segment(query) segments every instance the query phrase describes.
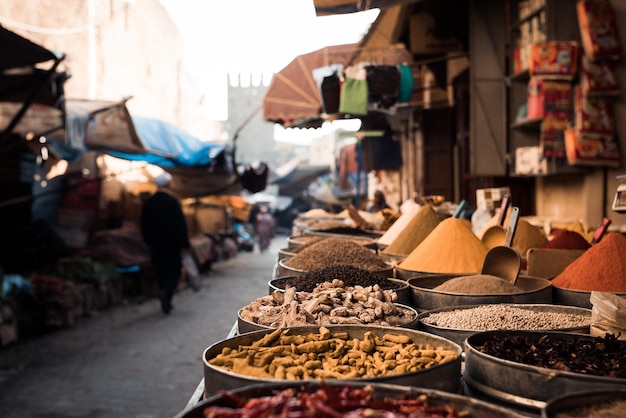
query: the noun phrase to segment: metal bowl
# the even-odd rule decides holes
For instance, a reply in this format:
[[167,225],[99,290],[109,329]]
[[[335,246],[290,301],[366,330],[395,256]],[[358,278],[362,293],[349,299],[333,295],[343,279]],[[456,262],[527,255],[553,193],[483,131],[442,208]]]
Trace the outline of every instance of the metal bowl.
[[[430,344],[436,347],[440,346],[459,354],[454,360],[414,372],[369,378],[363,378],[349,379],[353,381],[361,381],[396,384],[442,390],[453,393],[458,392],[460,387],[461,357],[462,348],[458,344],[441,337],[408,328],[350,325],[326,326],[332,332],[347,333],[348,337],[362,339],[366,332],[373,332],[377,335],[391,334],[407,336],[418,344]],[[233,372],[213,365],[208,362],[227,348],[235,349],[241,346],[248,346],[258,341],[266,335],[269,331],[254,331],[223,340],[213,344],[204,351],[203,355],[205,394],[211,396],[219,390],[230,390],[252,384],[287,382],[311,382],[311,380],[286,380],[254,377]],[[306,335],[319,333],[319,326],[287,327],[289,335]]]
[[[320,389],[322,384],[330,389],[362,389],[368,386],[373,388],[373,399],[377,400],[390,399],[398,400],[407,399],[415,399],[424,395],[428,396],[428,404],[435,407],[450,405],[454,405],[457,411],[469,412],[469,416],[485,418],[522,418],[522,416],[511,410],[458,394],[449,393],[444,391],[385,383],[358,382],[354,381],[348,382],[326,380],[322,382],[310,381],[293,383],[289,382],[262,384],[254,384],[230,390],[230,394],[247,400],[251,400],[262,397],[271,396],[282,390],[293,389],[313,393]],[[219,406],[227,408],[237,408],[237,405],[233,404],[231,397],[224,394],[218,394],[209,397],[189,409],[178,414],[175,418],[205,418],[204,409],[210,406]]]
[[[425,320],[430,314],[441,312],[449,312],[474,308],[478,306],[486,306],[484,305],[467,305],[463,306],[456,306],[430,310],[419,314],[418,319],[418,329],[449,339],[464,347],[464,341],[473,334],[484,331],[486,329],[480,330],[466,329],[443,327],[427,323]],[[576,314],[588,316],[591,322],[591,310],[582,308],[565,306],[559,306],[548,304],[503,304],[507,307],[531,310],[537,312],[546,312]],[[549,329],[549,331],[558,331],[582,333],[588,334],[590,329],[590,325],[582,327],[559,328]]]
[[[574,290],[570,289],[562,288],[552,285],[553,304],[572,306],[580,307],[590,309],[592,308],[592,304],[590,301],[591,291]],[[622,298],[626,298],[626,293],[614,293]]]
[[462,294],[445,292],[433,289],[448,280],[463,275],[439,274],[432,274],[414,277],[407,280],[412,292],[411,306],[415,307],[420,312],[454,306],[490,304],[495,303],[541,303],[548,304],[552,303],[552,295],[551,282],[546,279],[521,275],[517,278],[516,285],[523,292],[510,294]]
[[541,411],[541,418],[558,418],[559,414],[572,413],[576,413],[578,418],[591,418],[599,416],[598,412],[581,415],[581,410],[575,411],[579,408],[587,408],[591,407],[595,409],[614,401],[626,402],[626,389],[620,390],[609,390],[603,389],[601,390],[594,390],[574,392],[566,395],[556,397],[548,401],[545,406]]
[[501,359],[484,353],[480,349],[487,339],[497,334],[530,336],[538,338],[545,335],[549,335],[564,339],[588,339],[593,342],[594,337],[580,334],[551,331],[485,331],[474,334],[465,340],[465,366],[463,374],[464,383],[474,392],[487,398],[498,400],[504,404],[531,409],[536,411],[546,406],[547,402],[556,397],[578,391],[603,389],[607,390],[626,389],[626,379],[597,376],[538,367]]
[[[237,320],[238,332],[241,334],[249,332],[258,331],[262,330],[266,331],[276,329],[272,327],[259,324],[255,322],[244,319],[241,314],[244,307],[238,310]],[[414,329],[418,329],[418,312],[414,309],[409,306],[398,303],[395,303],[397,307],[411,312],[412,321],[402,324],[397,327],[403,328]],[[324,324],[310,324],[320,326]],[[462,346],[462,342],[458,345]],[[364,326],[370,324],[363,324]]]
[[[407,282],[402,280],[387,277],[381,279],[377,284],[384,290],[390,289],[396,292],[398,298],[396,302],[401,304],[410,305],[411,299],[411,291]],[[286,276],[282,277],[274,277],[268,281],[269,293],[270,294],[276,291],[284,292],[287,285],[294,287],[293,283],[297,280],[297,276]]]
[[450,272],[451,273],[440,273],[426,272],[411,270],[406,269],[399,266],[395,266],[395,277],[404,280],[408,280],[412,278],[417,277],[437,275],[441,275],[453,277],[457,277],[462,275],[479,274],[479,272],[454,273]]
[[[298,269],[287,265],[283,262],[286,260],[278,260],[278,267],[275,271],[275,278],[281,277],[301,275],[307,273],[307,270]],[[373,273],[382,278],[394,277],[394,270],[393,265],[385,268],[377,270],[369,270]]]
[[283,248],[278,250],[278,260],[282,260],[293,256],[297,254],[296,253],[291,251],[289,251],[293,249],[288,247],[287,248]]
[[406,258],[406,255],[396,254],[389,254],[382,252],[379,251],[378,254],[386,263],[394,267],[395,268],[401,262]]

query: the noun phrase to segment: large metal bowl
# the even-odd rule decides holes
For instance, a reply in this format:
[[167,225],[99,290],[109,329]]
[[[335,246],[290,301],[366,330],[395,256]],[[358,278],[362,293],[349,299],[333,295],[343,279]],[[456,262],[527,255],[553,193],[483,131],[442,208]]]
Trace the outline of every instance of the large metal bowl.
[[[577,418],[589,418],[598,417],[599,412],[597,408],[614,401],[619,401],[623,404],[622,408],[626,407],[626,389],[620,390],[610,390],[602,389],[600,390],[594,390],[575,392],[554,398],[548,401],[541,411],[541,418],[558,418],[559,414],[576,413]],[[580,410],[576,411],[578,408],[591,409],[589,414],[581,414]],[[622,409],[622,415],[624,410]]]
[[517,407],[522,407],[537,411],[545,406],[548,401],[556,397],[578,391],[603,389],[607,390],[626,389],[626,379],[597,376],[551,369],[529,365],[502,359],[484,353],[479,349],[493,334],[527,336],[538,338],[545,335],[549,335],[564,339],[587,339],[591,342],[595,337],[572,333],[544,331],[540,332],[528,331],[484,331],[472,335],[465,340],[465,366],[463,374],[464,383],[475,393],[490,399],[494,399],[502,403]]
[[[408,305],[410,305],[411,299],[411,291],[407,282],[389,277],[385,278],[381,278],[377,284],[384,290],[393,289],[396,293],[398,298],[397,303]],[[283,277],[274,277],[268,281],[269,292],[270,294],[276,291],[284,292],[287,285],[293,287],[297,279],[297,276],[285,276]]]
[[[291,389],[313,393],[320,389],[323,385],[331,389],[362,389],[368,386],[373,388],[373,399],[377,400],[390,399],[398,400],[409,399],[415,399],[426,394],[428,398],[428,405],[435,407],[453,405],[458,412],[468,412],[470,417],[491,418],[522,418],[522,416],[510,409],[497,406],[465,396],[437,390],[385,383],[359,382],[326,381],[287,382],[263,384],[254,384],[230,390],[230,394],[247,400],[251,400],[273,395],[282,390]],[[218,394],[209,397],[191,408],[178,414],[175,418],[205,418],[204,409],[210,406],[218,406],[228,408],[237,408],[231,397],[223,394]]]
[[462,276],[449,274],[431,274],[414,277],[407,280],[412,292],[411,305],[420,312],[454,306],[487,304],[498,303],[541,303],[548,304],[552,303],[552,295],[551,282],[546,279],[520,275],[517,280],[515,286],[520,289],[521,293],[493,294],[469,294],[451,293],[433,289],[453,278]]
[[395,268],[395,277],[399,279],[406,280],[416,277],[439,275],[454,277],[461,276],[461,275],[478,274],[479,272],[454,273],[440,273],[426,272],[406,269],[396,265]]
[[[469,337],[479,332],[487,330],[495,330],[496,328],[478,330],[443,327],[435,325],[425,322],[428,316],[434,313],[443,312],[449,312],[461,310],[465,310],[486,305],[468,305],[464,306],[456,306],[431,310],[419,314],[418,319],[418,329],[449,339],[464,347],[464,341]],[[548,304],[503,304],[507,307],[525,309],[537,312],[546,312],[576,314],[583,315],[589,317],[589,323],[591,320],[591,310],[577,307],[559,306]],[[565,327],[550,329],[548,331],[555,331],[572,332],[588,334],[590,329],[590,325],[580,327]]]
[[[552,286],[553,304],[573,306],[591,309],[593,305],[590,301],[591,291],[575,290],[557,287],[558,286]],[[623,298],[626,298],[626,293],[614,293]]]
[[[262,325],[252,321],[247,320],[243,318],[241,313],[244,308],[238,310],[237,320],[238,332],[240,333],[244,333],[263,330],[266,331],[274,329],[273,327]],[[413,329],[418,329],[418,312],[413,308],[409,306],[397,303],[396,304],[397,307],[407,311],[411,312],[412,321],[399,325],[397,327]],[[323,325],[321,324],[310,324],[313,325]],[[458,344],[462,346],[462,342]],[[363,324],[364,326],[369,324]]]
[[[456,343],[441,337],[408,328],[349,325],[326,326],[332,332],[346,332],[349,337],[363,339],[365,332],[373,332],[377,335],[391,334],[409,336],[416,344],[430,344],[436,347],[440,346],[459,354],[454,360],[417,371],[408,373],[382,376],[374,378],[358,378],[352,380],[372,382],[396,384],[421,387],[446,391],[455,393],[459,391],[460,385],[462,348]],[[311,382],[311,380],[288,380],[259,378],[240,374],[213,365],[208,362],[221,353],[223,349],[250,345],[264,337],[269,331],[254,331],[226,339],[213,344],[204,351],[203,355],[205,394],[209,396],[220,390],[230,390],[253,384],[265,384],[283,382]],[[288,327],[290,335],[306,335],[319,333],[319,326]]]

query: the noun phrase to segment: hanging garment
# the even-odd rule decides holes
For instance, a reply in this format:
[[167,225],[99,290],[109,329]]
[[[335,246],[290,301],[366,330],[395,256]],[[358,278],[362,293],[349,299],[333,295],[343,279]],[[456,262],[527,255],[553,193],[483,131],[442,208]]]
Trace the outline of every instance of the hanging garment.
[[368,90],[369,102],[383,108],[389,108],[397,102],[400,80],[400,74],[396,65],[369,65],[365,67]]
[[322,104],[324,113],[329,114],[338,113],[339,111],[340,92],[341,86],[339,75],[336,73],[325,77],[322,81],[321,88]]
[[345,68],[344,76],[344,80],[341,86],[341,91],[339,109],[341,113],[356,115],[367,115],[368,109],[368,90],[366,70],[360,65]]
[[249,166],[246,167],[244,173],[239,177],[243,187],[251,193],[256,193],[262,191],[266,188],[267,183],[268,171],[268,167],[266,163],[261,163],[260,167],[256,168]]
[[322,111],[327,114],[337,113],[339,110],[340,84],[340,79],[339,75],[343,72],[343,65],[339,64],[332,64],[327,66],[316,68],[312,70],[312,75],[318,87],[322,101]]
[[414,83],[414,79],[411,67],[406,64],[401,64],[397,66],[400,73],[399,89],[398,94],[398,103],[408,103],[413,95]]

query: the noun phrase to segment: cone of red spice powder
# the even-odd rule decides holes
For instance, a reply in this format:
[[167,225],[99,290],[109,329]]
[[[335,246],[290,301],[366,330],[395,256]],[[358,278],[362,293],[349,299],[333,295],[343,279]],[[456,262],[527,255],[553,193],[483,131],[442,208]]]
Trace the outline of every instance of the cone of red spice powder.
[[554,249],[579,250],[586,250],[590,248],[591,244],[579,233],[574,231],[566,230],[562,230],[556,234],[554,238],[541,245],[541,248]]
[[557,276],[552,281],[552,286],[574,290],[591,291],[600,291],[620,293],[626,293],[626,248],[626,237],[617,232],[610,232],[598,243],[592,246],[568,266]]

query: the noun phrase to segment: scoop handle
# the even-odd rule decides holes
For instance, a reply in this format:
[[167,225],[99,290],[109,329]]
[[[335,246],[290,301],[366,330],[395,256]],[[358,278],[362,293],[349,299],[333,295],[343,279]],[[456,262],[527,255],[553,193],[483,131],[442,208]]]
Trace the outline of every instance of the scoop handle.
[[512,209],[511,215],[506,234],[504,242],[504,246],[511,247],[514,237],[516,229],[519,216],[519,207],[514,206]]
[[595,244],[599,242],[602,238],[603,237],[612,221],[609,217],[604,217],[603,220],[602,224],[598,227],[592,239],[591,244]]
[[503,226],[506,216],[510,202],[510,196],[509,194],[505,194],[502,199],[500,212],[499,214],[498,225]]

